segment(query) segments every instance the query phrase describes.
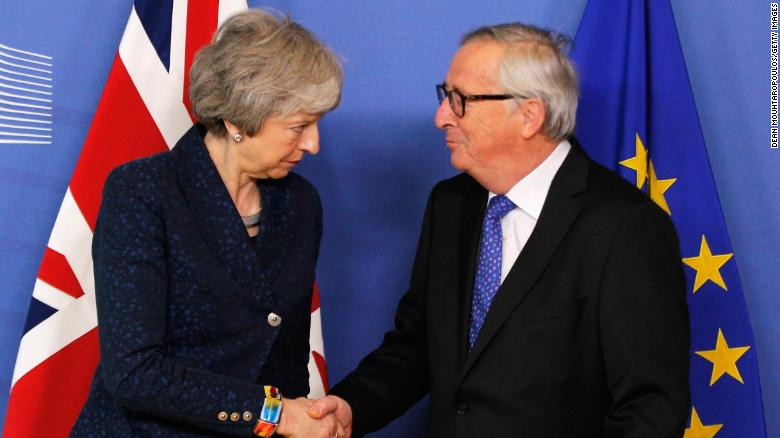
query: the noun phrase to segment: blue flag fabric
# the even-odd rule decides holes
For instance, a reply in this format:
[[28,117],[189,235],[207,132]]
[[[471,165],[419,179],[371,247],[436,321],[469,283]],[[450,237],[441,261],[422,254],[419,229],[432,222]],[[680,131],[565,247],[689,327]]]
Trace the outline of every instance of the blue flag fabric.
[[688,283],[688,300],[691,319],[691,381],[692,405],[685,438],[766,437],[755,345],[734,256],[721,210],[687,74],[671,7],[668,0],[589,0],[574,43],[573,57],[580,73],[582,94],[578,115],[576,135],[590,155],[601,164],[616,171],[643,190],[670,215],[678,231]]

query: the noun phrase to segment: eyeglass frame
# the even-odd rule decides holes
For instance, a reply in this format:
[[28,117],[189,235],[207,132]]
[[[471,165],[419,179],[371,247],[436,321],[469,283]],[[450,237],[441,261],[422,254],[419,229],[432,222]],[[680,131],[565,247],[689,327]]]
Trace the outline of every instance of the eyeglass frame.
[[[446,96],[451,109],[456,116],[460,118],[465,117],[465,109],[467,100],[477,101],[482,100],[505,100],[517,98],[522,100],[527,96],[506,94],[491,94],[465,95],[455,88],[448,91],[445,87],[445,83],[436,85],[437,96],[440,105]],[[453,94],[457,94],[461,99],[461,110],[459,115],[453,99]]]

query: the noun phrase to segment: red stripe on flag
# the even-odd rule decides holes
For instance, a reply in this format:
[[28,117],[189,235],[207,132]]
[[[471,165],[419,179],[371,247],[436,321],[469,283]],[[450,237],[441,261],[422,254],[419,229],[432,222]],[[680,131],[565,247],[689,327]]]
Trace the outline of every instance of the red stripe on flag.
[[10,396],[3,433],[3,437],[66,437],[74,425],[83,405],[87,398],[93,374],[98,361],[98,329],[95,328],[56,353],[26,374],[14,385]]
[[135,87],[118,54],[112,68],[70,184],[70,188],[74,198],[86,220],[93,230],[99,209],[103,185],[107,176],[114,167],[137,158],[168,150],[165,141]]
[[317,285],[316,279],[313,285],[313,292],[311,304],[311,311],[312,313],[316,311],[316,310],[320,308],[320,301],[318,283]]
[[329,384],[327,374],[327,368],[325,358],[321,355],[315,351],[310,351],[313,357],[322,381],[324,390],[327,393],[329,390]]
[[71,267],[64,255],[48,247],[47,247],[44,254],[38,274],[38,278],[63,292],[76,298],[84,295],[82,288],[71,268]]
[[212,32],[202,32],[203,29],[217,29],[219,4],[218,0],[204,1],[195,2],[193,1],[188,2],[186,42],[185,47],[184,93],[183,100],[185,105],[193,119],[191,104],[189,96],[190,74],[190,69],[196,53],[203,46],[211,42],[212,36]]

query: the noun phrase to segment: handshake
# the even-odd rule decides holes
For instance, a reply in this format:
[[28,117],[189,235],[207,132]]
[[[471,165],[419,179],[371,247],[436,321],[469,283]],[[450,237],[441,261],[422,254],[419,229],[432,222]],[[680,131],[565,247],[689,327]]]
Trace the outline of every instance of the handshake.
[[313,400],[302,397],[295,399],[285,399],[283,411],[276,434],[290,438],[303,437],[310,438],[350,438],[352,431],[352,409],[346,401],[336,396],[329,395],[318,400]]

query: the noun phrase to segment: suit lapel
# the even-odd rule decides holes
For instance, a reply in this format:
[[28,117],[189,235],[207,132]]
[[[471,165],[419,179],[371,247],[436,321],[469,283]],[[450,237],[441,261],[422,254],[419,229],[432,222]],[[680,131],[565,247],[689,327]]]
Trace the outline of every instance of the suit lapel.
[[517,306],[530,291],[536,281],[549,263],[553,255],[579,213],[580,205],[572,197],[586,189],[588,166],[588,158],[575,146],[572,149],[553,180],[538,221],[530,237],[495,296],[475,344],[462,369],[459,380],[462,380],[468,371]]
[[204,131],[202,126],[196,124],[176,145],[172,152],[176,158],[180,183],[198,228],[206,245],[232,279],[243,288],[255,292],[259,283],[255,270],[258,262],[254,249],[232,200],[213,163],[203,142]]

